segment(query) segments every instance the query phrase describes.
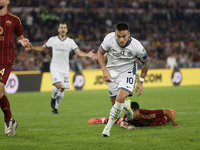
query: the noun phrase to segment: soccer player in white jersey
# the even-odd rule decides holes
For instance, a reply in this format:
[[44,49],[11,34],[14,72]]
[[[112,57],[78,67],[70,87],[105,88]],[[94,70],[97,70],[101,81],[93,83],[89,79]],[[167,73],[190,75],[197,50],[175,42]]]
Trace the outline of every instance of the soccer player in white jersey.
[[[136,92],[138,92],[138,96],[143,93],[143,82],[148,70],[148,66],[149,62],[148,57],[146,51],[139,41],[130,36],[129,27],[126,23],[121,22],[117,24],[115,28],[115,32],[109,33],[104,39],[99,49],[97,54],[97,58],[102,70],[104,79],[107,83],[108,81],[109,94],[112,104],[114,104],[110,111],[110,115],[109,120],[102,133],[103,137],[109,137],[111,128],[117,119],[120,115],[124,108],[128,117],[132,120],[133,113],[130,107],[130,101],[125,100],[128,96],[132,96],[137,76],[137,66],[136,59],[138,59],[142,64],[141,74],[138,83],[137,81]],[[105,65],[105,61],[104,56],[105,53],[107,53],[107,65]]]
[[58,27],[58,31],[59,35],[58,36],[54,36],[48,39],[48,41],[42,46],[31,46],[30,50],[31,49],[39,51],[43,51],[47,48],[52,48],[52,58],[50,66],[50,70],[53,83],[52,97],[51,102],[51,107],[53,108],[52,112],[56,114],[58,113],[58,108],[64,96],[64,90],[70,88],[69,73],[69,55],[70,51],[74,51],[78,56],[87,57],[94,59],[96,58],[96,54],[93,53],[94,50],[92,50],[88,53],[86,53],[80,50],[74,40],[68,37],[67,38],[68,27],[67,29],[67,24],[62,22],[63,23],[60,23]]

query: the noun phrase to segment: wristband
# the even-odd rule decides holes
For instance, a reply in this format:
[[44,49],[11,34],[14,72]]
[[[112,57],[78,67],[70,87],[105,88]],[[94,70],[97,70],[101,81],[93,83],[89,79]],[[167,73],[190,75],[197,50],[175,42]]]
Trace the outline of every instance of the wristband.
[[143,83],[144,82],[144,78],[141,78],[140,76],[139,81]]

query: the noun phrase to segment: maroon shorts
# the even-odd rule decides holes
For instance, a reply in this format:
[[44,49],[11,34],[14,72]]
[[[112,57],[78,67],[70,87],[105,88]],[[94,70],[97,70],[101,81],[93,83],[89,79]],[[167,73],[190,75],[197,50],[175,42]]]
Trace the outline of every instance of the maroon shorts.
[[4,83],[5,86],[6,84],[6,83],[10,74],[10,73],[12,69],[12,64],[0,64],[0,82]]

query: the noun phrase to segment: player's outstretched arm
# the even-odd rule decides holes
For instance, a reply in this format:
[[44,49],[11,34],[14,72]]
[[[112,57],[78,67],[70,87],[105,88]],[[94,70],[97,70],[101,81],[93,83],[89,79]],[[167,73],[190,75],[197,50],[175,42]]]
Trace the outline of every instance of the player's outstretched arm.
[[27,50],[29,50],[31,46],[31,44],[27,38],[23,38],[25,37],[22,35],[18,37],[17,38],[18,42]]
[[138,95],[136,96],[140,96],[143,92],[143,86],[144,79],[148,71],[148,67],[149,63],[148,57],[143,63],[142,61],[142,66],[140,78],[143,79],[143,81],[139,79],[138,83],[137,81],[136,92],[138,92]]
[[128,122],[123,121],[120,123],[120,127],[123,128],[130,130],[135,130],[137,129],[133,126],[128,126]]
[[164,115],[168,117],[172,123],[173,126],[176,127],[181,127],[179,126],[178,125],[175,118],[170,109],[163,109],[163,111]]
[[31,45],[30,49],[33,50],[40,51],[44,51],[46,48],[45,44],[41,46],[33,46]]
[[79,49],[76,49],[75,52],[78,56],[84,57],[88,57],[92,59],[92,60],[96,60],[97,58],[96,54],[94,53],[94,49],[92,50],[88,53],[84,52]]

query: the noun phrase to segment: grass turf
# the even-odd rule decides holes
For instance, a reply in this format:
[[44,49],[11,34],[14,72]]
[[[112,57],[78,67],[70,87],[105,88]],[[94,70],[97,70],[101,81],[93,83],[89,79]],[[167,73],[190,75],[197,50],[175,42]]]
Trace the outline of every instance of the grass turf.
[[40,93],[36,92],[30,93],[19,93],[8,96],[13,114],[14,118],[18,121],[19,125],[17,129],[17,136],[11,137],[4,135],[4,128],[3,113],[0,113],[0,149],[3,150],[52,150],[56,149],[57,150],[98,149],[112,149],[119,150],[117,149],[160,150],[175,150],[179,149],[184,150],[196,150],[200,148],[200,132],[199,128],[200,122],[200,103],[199,98],[200,94],[200,86],[195,86],[191,87],[181,87],[159,88],[145,88],[143,94],[138,98],[134,92],[134,96],[130,98],[132,101],[136,101],[140,104],[140,108],[150,109],[171,108],[176,110],[176,119],[181,128],[174,128],[169,122],[165,126],[153,127],[139,127],[135,130],[130,131],[125,129],[119,128],[119,125],[114,125],[111,131],[111,138],[103,138],[101,134],[105,125],[100,124],[96,125],[91,125],[87,124],[88,120],[92,118],[108,117],[111,108],[111,104],[107,90],[91,91],[74,91],[72,92],[66,91],[65,96],[59,108],[59,114],[55,115],[51,111],[50,103],[51,93]]

